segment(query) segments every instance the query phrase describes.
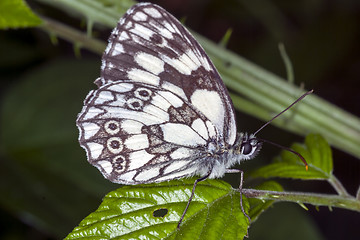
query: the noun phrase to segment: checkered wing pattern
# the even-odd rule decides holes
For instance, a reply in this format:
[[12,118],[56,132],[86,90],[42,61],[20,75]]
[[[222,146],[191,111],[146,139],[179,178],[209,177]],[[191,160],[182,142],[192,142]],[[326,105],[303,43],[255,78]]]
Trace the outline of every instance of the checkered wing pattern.
[[[112,32],[109,42],[102,59],[101,76],[95,82],[99,89],[90,92],[84,102],[84,106],[76,121],[80,133],[79,142],[86,151],[89,162],[98,168],[106,178],[114,182],[130,184],[157,182],[196,175],[203,176],[212,171],[215,164],[223,164],[224,171],[228,164],[214,161],[214,154],[234,144],[236,139],[235,115],[230,97],[216,69],[200,45],[179,21],[159,6],[147,3],[140,3],[129,9]],[[215,173],[211,176],[221,175]]]

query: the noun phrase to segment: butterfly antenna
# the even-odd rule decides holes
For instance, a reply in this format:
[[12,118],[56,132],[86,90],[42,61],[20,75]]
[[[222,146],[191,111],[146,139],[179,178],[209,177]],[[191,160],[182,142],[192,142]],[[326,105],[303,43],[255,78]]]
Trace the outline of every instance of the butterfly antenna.
[[311,90],[305,93],[297,99],[290,105],[267,122],[257,130],[254,134],[255,135],[264,128],[268,125],[275,119],[281,115],[293,106],[304,98],[308,95],[314,92],[312,91],[314,90]]
[[[297,99],[290,105],[267,122],[257,130],[254,134],[255,135],[264,128],[268,125],[275,119],[285,112],[293,106],[300,101],[305,97],[310,94],[313,93],[313,90],[311,90],[305,93]],[[298,156],[305,165],[306,171],[308,170],[308,165],[306,161],[303,156],[299,153],[291,149],[280,145],[264,139],[256,138],[260,141],[264,142],[269,143],[282,149],[289,151]]]
[[290,148],[283,146],[267,140],[259,138],[255,138],[258,140],[262,142],[265,142],[273,145],[277,147],[288,151],[298,156],[305,165],[306,171],[308,171],[308,164],[303,156],[299,153],[295,151]]

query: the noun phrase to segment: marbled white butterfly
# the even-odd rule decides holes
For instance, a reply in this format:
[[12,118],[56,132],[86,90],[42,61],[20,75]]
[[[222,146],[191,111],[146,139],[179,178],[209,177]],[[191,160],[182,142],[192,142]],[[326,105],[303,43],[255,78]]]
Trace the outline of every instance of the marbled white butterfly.
[[253,134],[237,133],[234,109],[227,90],[213,64],[203,49],[190,33],[184,28],[178,20],[162,8],[151,3],[139,3],[129,9],[119,22],[109,38],[109,43],[102,58],[101,77],[95,80],[98,89],[90,92],[84,102],[84,106],[76,122],[80,132],[79,143],[86,150],[88,161],[100,170],[104,177],[115,183],[126,184],[152,183],[194,176],[201,176],[194,184],[192,195],[184,212],[184,216],[195,190],[196,183],[207,178],[221,178],[225,173],[237,171],[229,168],[243,160],[253,158],[262,145]]

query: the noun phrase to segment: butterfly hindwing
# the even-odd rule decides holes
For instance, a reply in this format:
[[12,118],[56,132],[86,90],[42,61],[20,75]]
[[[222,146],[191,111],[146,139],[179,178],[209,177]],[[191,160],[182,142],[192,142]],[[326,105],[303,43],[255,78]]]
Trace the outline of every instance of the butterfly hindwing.
[[115,82],[103,85],[97,90],[90,93],[85,101],[85,105],[77,120],[80,131],[79,141],[87,153],[89,162],[97,167],[105,177],[114,182],[130,184],[162,181],[177,178],[192,176],[198,173],[199,160],[206,158],[205,149],[209,147],[209,140],[217,138],[217,133],[213,124],[200,112],[174,94],[169,91],[141,83],[123,82],[119,83]]

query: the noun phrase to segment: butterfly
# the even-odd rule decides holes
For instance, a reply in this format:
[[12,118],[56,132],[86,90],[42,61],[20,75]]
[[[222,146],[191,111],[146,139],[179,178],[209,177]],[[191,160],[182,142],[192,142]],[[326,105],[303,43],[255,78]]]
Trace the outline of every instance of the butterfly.
[[107,47],[102,57],[101,76],[94,81],[98,88],[87,95],[76,123],[80,133],[79,140],[81,147],[85,149],[88,161],[100,170],[105,178],[113,182],[127,185],[153,183],[195,176],[200,176],[194,183],[192,194],[178,226],[181,222],[192,199],[197,183],[208,178],[221,178],[225,173],[238,171],[230,167],[244,160],[253,158],[261,148],[262,142],[257,139],[254,134],[237,133],[234,108],[228,92],[217,70],[203,49],[188,30],[174,17],[161,7],[150,3],[139,3],[130,8],[119,21],[116,28],[112,31]]

